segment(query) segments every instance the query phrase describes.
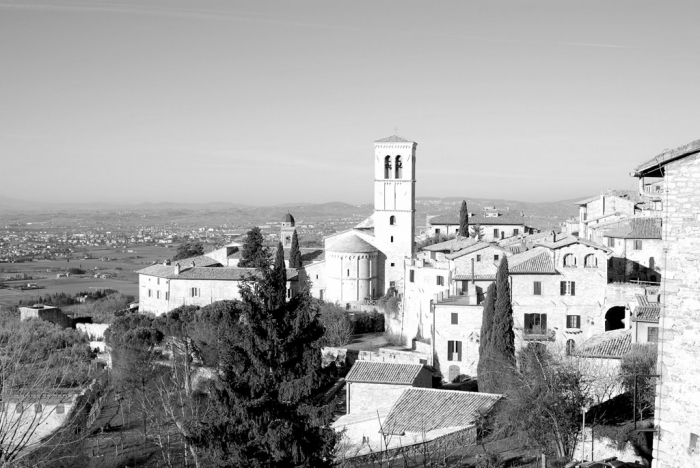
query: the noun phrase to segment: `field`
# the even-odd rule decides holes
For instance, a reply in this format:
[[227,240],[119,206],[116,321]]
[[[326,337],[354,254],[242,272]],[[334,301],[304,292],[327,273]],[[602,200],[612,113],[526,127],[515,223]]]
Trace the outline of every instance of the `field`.
[[[9,287],[26,286],[27,283],[37,284],[41,289],[19,291],[14,289],[0,289],[0,304],[13,304],[19,300],[61,292],[71,295],[81,292],[99,289],[113,289],[138,299],[138,276],[135,271],[175,255],[175,249],[158,246],[144,246],[117,250],[105,249],[85,251],[81,256],[90,254],[94,259],[75,258],[68,261],[64,260],[0,264],[0,273],[4,278],[9,275],[24,274],[32,279],[6,280],[2,282]],[[61,271],[65,272],[68,268],[79,268],[87,271],[86,275],[60,278],[56,276]],[[117,278],[101,279],[92,277],[92,273],[108,273],[118,274]],[[101,256],[114,260],[100,261]]]

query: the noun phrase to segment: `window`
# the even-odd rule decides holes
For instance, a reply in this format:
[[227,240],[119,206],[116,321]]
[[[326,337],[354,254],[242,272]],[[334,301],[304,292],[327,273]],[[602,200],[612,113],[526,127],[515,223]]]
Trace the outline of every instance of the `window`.
[[516,227],[513,231],[513,235],[515,236],[519,235],[519,229],[517,228]]
[[449,340],[448,343],[448,361],[462,361],[462,341],[453,341]]
[[402,177],[402,163],[401,156],[396,156],[395,163],[395,179],[401,179]]
[[440,232],[440,228],[436,228],[435,230],[435,234],[436,236],[440,234],[441,230]]
[[457,325],[458,323],[458,313],[453,313],[455,312],[451,313],[451,324],[453,325]]
[[318,274],[317,275],[316,273],[315,278],[318,279]]
[[395,266],[395,263],[390,263],[390,266],[393,267]]
[[152,291],[150,288],[148,291],[148,297],[152,297]]
[[575,281],[561,281],[560,284],[560,295],[568,295],[575,296]]
[[608,237],[607,242],[608,247],[615,247],[615,239],[613,238],[609,238]]
[[396,225],[396,218],[393,214],[392,216],[390,216],[389,224],[392,225]]
[[647,331],[647,342],[651,342],[655,343],[658,342],[658,327],[649,327]]
[[580,315],[567,315],[566,318],[566,328],[580,329],[581,328],[580,323]]
[[413,283],[415,278],[415,274],[414,276],[415,270],[409,270],[409,281]]
[[437,276],[436,279],[436,284],[440,286],[444,286],[444,277],[442,276]]
[[494,255],[494,261],[498,261],[499,259],[499,255]]
[[160,285],[160,278],[157,278],[157,284]]
[[165,299],[166,301],[169,300],[169,292],[165,292]]
[[653,270],[655,267],[655,261],[654,257],[650,257],[649,259],[648,266],[649,264],[648,268]]
[[391,236],[390,238],[390,242],[393,243],[394,241],[394,236]]
[[642,240],[634,240],[634,250],[642,250]]
[[566,343],[566,354],[570,356],[571,355],[574,353],[575,349],[575,342],[573,339],[569,339]]
[[199,288],[191,288],[190,293],[192,298],[193,297],[198,297],[199,295]]
[[391,157],[387,155],[385,158],[385,163],[384,178],[386,179],[390,179],[391,177],[392,165],[391,161]]
[[547,314],[532,313],[530,314],[524,314],[524,330],[525,334],[546,334],[547,330]]
[[541,281],[534,281],[533,284],[534,291],[533,292],[534,295],[542,295],[542,285]]
[[65,411],[64,405],[62,404],[58,404],[60,405],[57,405],[55,410],[56,414],[63,414]]
[[481,262],[482,259],[480,254],[477,254],[476,256],[476,260],[477,262]]
[[287,288],[287,297],[288,299],[291,298],[291,294],[292,292],[291,288]]
[[576,257],[572,254],[569,253],[564,256],[564,266],[567,267],[575,267],[576,265]]
[[493,235],[494,239],[497,239],[499,236],[499,231],[498,229],[494,229],[493,231]]
[[589,254],[585,256],[584,261],[584,266],[588,268],[593,268],[597,267],[597,257],[593,254]]
[[160,291],[156,291],[156,298],[159,299],[160,299]]
[[350,275],[350,269],[347,269],[347,274],[345,275],[349,277]]

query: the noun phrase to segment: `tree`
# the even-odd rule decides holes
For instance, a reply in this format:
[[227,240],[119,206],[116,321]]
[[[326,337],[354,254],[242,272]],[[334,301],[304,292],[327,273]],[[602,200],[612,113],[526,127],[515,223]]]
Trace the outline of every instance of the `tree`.
[[475,238],[477,241],[481,241],[483,234],[481,225],[478,223],[476,223],[473,228],[473,232],[471,233],[471,237]]
[[242,248],[241,254],[242,258],[239,262],[239,267],[258,268],[269,263],[268,254],[267,250],[263,244],[263,235],[259,227],[253,227],[246,235]]
[[491,393],[495,393],[495,383],[493,382],[494,366],[491,343],[494,318],[495,314],[496,288],[496,283],[491,283],[488,288],[484,304],[479,345],[479,360],[477,366],[478,385],[481,392]]
[[298,238],[296,230],[295,229],[293,233],[289,260],[290,264],[290,268],[294,268],[297,269],[302,267],[302,261]]
[[339,347],[343,347],[351,341],[354,327],[347,312],[343,308],[331,303],[319,302],[320,313],[319,320],[324,329],[324,335],[321,341],[321,346]]
[[458,234],[463,237],[469,237],[469,226],[468,219],[469,213],[468,215],[467,203],[463,199],[460,211],[460,224]]
[[182,244],[178,247],[175,255],[172,260],[174,261],[177,260],[200,256],[204,254],[204,248],[202,242],[186,242]]
[[495,353],[502,358],[503,362],[510,362],[514,367],[515,363],[515,350],[513,326],[513,314],[507,257],[503,256],[498,269],[496,279],[496,291],[495,312],[492,326],[491,339],[491,345]]
[[[655,344],[651,343],[645,344],[633,344],[630,352],[623,357],[620,368],[620,377],[625,390],[634,396],[635,387],[634,383],[635,375],[645,374],[650,375],[656,374],[657,352],[657,348]],[[642,419],[645,415],[650,416],[653,412],[655,400],[655,393],[656,382],[654,378],[646,377],[637,377],[637,398],[635,411],[638,414],[637,418]]]
[[272,281],[272,287],[274,291],[272,301],[272,307],[276,308],[281,306],[285,303],[287,289],[286,284],[286,271],[283,246],[279,241],[276,253],[275,261],[273,266]]
[[236,313],[223,317],[220,348],[221,358],[220,382],[210,387],[210,408],[192,430],[191,442],[198,447],[202,463],[206,466],[247,466],[252,468],[267,466],[312,467],[332,466],[335,434],[330,426],[331,416],[328,406],[319,406],[315,399],[325,381],[321,368],[320,342],[324,331],[318,320],[318,306],[307,291],[281,303],[275,301],[279,281],[269,263],[260,267],[256,280],[243,283]]

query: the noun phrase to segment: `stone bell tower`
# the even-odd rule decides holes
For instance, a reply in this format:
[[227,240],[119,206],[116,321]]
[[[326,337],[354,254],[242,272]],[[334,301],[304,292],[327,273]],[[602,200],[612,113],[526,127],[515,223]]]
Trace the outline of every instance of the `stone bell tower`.
[[291,248],[292,242],[293,234],[295,230],[295,221],[293,216],[289,213],[287,213],[284,218],[281,224],[280,239],[285,250]]
[[385,256],[383,290],[385,291],[393,285],[401,292],[404,268],[404,259],[413,257],[415,232],[415,191],[416,143],[396,135],[374,141],[375,154],[374,225],[375,243]]

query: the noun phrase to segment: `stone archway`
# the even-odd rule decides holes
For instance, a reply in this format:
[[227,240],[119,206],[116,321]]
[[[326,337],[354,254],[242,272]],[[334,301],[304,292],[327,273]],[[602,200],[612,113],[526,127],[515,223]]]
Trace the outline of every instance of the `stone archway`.
[[624,328],[624,323],[625,315],[626,311],[624,306],[614,306],[607,311],[605,315],[605,331],[610,331]]

